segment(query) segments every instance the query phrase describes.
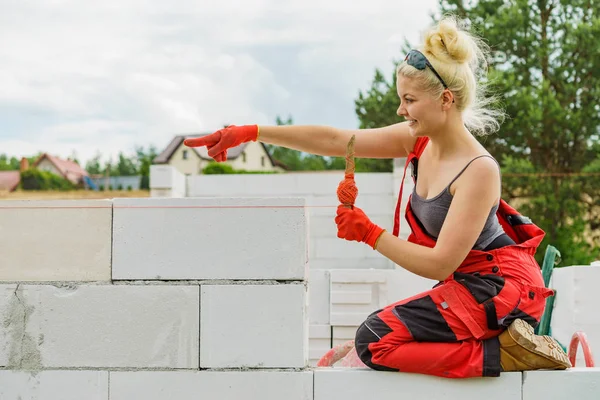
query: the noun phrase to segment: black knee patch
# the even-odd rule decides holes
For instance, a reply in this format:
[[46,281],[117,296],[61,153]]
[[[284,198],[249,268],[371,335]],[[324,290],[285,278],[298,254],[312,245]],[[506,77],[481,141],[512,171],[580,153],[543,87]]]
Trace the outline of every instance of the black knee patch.
[[392,332],[392,329],[376,315],[373,313],[360,325],[356,332],[355,339],[355,346],[358,356],[364,364],[373,369],[381,371],[397,371],[399,370],[372,363],[372,354],[369,348],[369,344],[377,342],[386,335]]
[[431,297],[427,296],[413,300],[405,304],[397,306],[393,309],[394,315],[407,327],[415,341],[432,342],[457,342],[456,336],[438,309]]

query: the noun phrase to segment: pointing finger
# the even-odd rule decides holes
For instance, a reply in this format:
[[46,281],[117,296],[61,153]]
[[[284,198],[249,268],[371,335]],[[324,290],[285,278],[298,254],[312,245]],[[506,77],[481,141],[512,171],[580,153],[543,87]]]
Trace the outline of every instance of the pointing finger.
[[185,139],[183,144],[189,147],[210,146],[214,146],[219,141],[221,137],[220,132],[215,132],[215,133],[202,137]]

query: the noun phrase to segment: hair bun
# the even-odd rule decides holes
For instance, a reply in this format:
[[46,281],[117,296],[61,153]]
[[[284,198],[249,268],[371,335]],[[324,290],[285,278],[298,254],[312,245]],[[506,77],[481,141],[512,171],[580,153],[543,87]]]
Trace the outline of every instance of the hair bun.
[[455,19],[451,17],[446,17],[440,21],[436,27],[425,34],[424,47],[424,52],[432,54],[436,58],[440,60],[451,61],[458,63],[472,63],[477,57],[477,50],[472,37],[466,32],[460,29]]

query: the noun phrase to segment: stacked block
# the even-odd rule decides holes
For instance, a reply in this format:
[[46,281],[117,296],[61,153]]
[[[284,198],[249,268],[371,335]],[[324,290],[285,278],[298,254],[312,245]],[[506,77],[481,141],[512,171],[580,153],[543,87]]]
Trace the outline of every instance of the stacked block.
[[123,199],[92,201],[9,201],[0,203],[0,291],[0,311],[4,320],[0,336],[0,399],[132,399],[197,398],[199,392],[208,392],[216,398],[279,399],[312,399],[313,377],[308,365],[307,224],[303,199]]
[[[296,173],[257,175],[192,175],[187,178],[187,195],[191,197],[261,197],[294,196],[306,199],[307,215],[310,221],[308,228],[310,265],[311,269],[393,269],[393,263],[372,249],[340,240],[337,236],[337,229],[334,221],[336,208],[339,203],[336,193],[336,188],[344,177],[343,171],[331,171],[322,173]],[[395,185],[399,184],[393,177],[392,173],[357,173],[355,177],[359,193],[355,204],[366,212],[371,220],[389,231],[393,229],[393,217],[397,198],[393,193]],[[157,177],[158,181],[162,183],[162,177]]]
[[[315,369],[309,366],[335,344],[351,339],[358,324],[374,309],[432,287],[432,283],[400,270],[308,270],[308,222],[304,199],[277,198],[199,199],[185,198],[46,202],[10,201],[0,202],[0,380],[0,400],[125,400],[141,398],[151,400],[213,398],[255,400],[299,400],[388,398],[429,396],[438,399],[500,399],[507,400],[560,399],[568,395],[582,400],[599,398],[599,368],[575,368],[568,371],[537,371],[522,373],[503,373],[500,378],[454,380],[421,375],[338,368]],[[593,325],[597,319],[587,314],[576,319]]]

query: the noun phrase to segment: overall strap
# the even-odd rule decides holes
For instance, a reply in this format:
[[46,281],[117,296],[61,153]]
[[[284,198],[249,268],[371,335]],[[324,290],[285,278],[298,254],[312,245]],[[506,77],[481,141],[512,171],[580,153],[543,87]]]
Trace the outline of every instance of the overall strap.
[[427,137],[419,137],[416,142],[413,150],[408,156],[405,164],[403,176],[402,180],[400,184],[400,188],[399,195],[395,212],[394,221],[393,235],[398,237],[400,229],[400,213],[403,191],[403,187],[407,169],[409,164],[415,159],[418,160],[427,144],[430,138]]

